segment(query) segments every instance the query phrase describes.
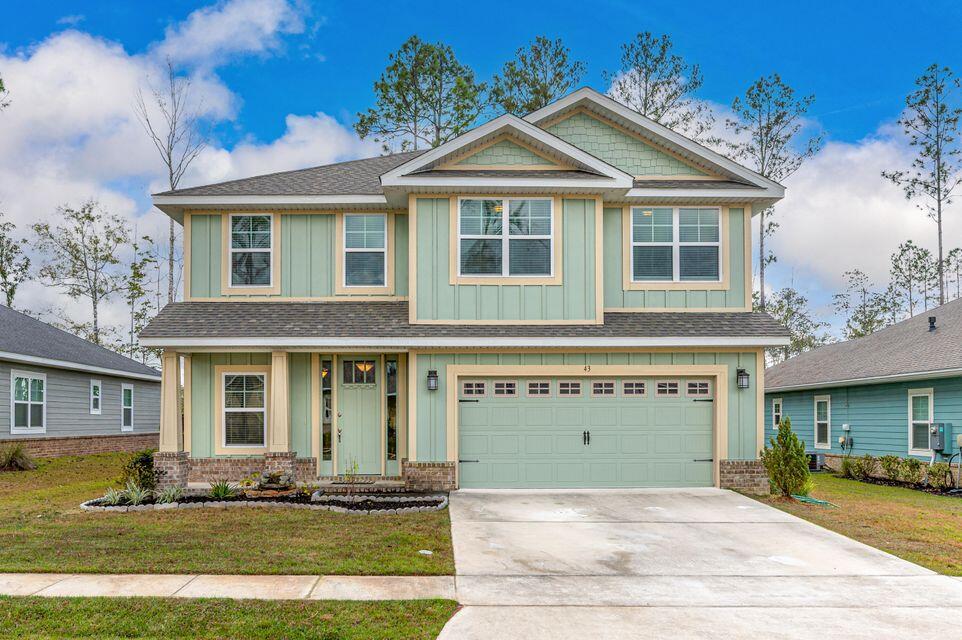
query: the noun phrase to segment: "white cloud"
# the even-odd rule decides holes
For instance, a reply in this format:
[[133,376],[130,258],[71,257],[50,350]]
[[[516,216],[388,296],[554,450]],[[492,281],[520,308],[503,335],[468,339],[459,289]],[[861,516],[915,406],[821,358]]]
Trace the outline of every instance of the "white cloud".
[[72,15],[66,15],[62,17],[57,20],[57,24],[65,25],[70,26],[75,26],[85,20],[85,16],[82,14],[74,14]]

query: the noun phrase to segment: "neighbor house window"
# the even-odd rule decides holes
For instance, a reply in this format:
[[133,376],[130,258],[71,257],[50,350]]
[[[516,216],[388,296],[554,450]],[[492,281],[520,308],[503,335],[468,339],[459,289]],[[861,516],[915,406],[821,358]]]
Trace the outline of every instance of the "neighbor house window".
[[831,448],[831,429],[830,425],[831,421],[831,400],[830,396],[815,396],[814,401],[814,413],[815,415],[814,426],[815,448]]
[[91,379],[89,386],[89,413],[95,415],[100,415],[102,412],[102,385],[101,380]]
[[266,446],[266,427],[267,423],[265,374],[239,374],[225,373],[223,378],[224,390],[224,447],[261,448]]
[[926,455],[930,455],[929,442],[929,433],[930,425],[934,420],[934,394],[932,389],[914,389],[909,391],[909,453],[916,453]]
[[343,363],[343,384],[366,384],[371,385],[376,384],[376,362],[373,360],[345,360]]
[[460,204],[458,231],[459,271],[461,276],[551,276],[553,272],[553,203],[551,199],[461,199]]
[[682,281],[719,281],[721,272],[720,221],[720,208],[704,208],[638,207],[631,209],[631,279],[636,282],[653,281],[677,282]]
[[45,432],[46,422],[46,375],[42,373],[26,372],[12,370],[11,375],[11,424],[10,433],[15,434],[40,433]]
[[230,287],[272,287],[272,259],[273,253],[272,214],[243,215],[234,213],[230,217]]
[[646,384],[644,381],[630,380],[625,380],[623,383],[623,396],[646,396]]
[[134,388],[132,384],[122,384],[122,391],[121,395],[122,403],[122,416],[121,431],[133,431],[134,405]]
[[669,397],[674,397],[679,395],[679,383],[676,381],[658,381],[656,384],[656,396]]
[[527,382],[527,397],[546,397],[551,395],[551,382],[544,380],[532,380]]
[[781,423],[782,419],[782,399],[773,399],[772,404],[772,427],[775,431],[778,429]]
[[385,287],[387,278],[387,216],[383,214],[344,214],[344,287]]

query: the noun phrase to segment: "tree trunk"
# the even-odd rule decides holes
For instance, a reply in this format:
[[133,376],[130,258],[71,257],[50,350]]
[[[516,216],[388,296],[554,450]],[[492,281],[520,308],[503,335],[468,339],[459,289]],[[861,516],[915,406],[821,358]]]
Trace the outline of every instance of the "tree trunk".
[[937,221],[938,243],[938,260],[937,267],[939,283],[939,305],[945,304],[945,287],[943,253],[943,240],[942,217],[942,204],[941,199],[937,201]]
[[169,222],[169,246],[168,267],[169,275],[167,300],[168,304],[174,301],[175,264],[175,223],[172,217]]
[[92,304],[93,328],[93,335],[95,344],[101,345],[99,329],[98,304],[94,296],[91,300]]
[[766,210],[762,210],[760,215],[759,268],[759,282],[760,288],[759,303],[760,311],[764,312],[766,308],[765,277],[765,226]]

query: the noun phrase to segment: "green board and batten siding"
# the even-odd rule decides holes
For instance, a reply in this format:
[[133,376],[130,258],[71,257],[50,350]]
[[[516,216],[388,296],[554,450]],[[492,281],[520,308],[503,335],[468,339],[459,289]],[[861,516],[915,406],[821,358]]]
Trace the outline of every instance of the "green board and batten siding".
[[419,320],[564,320],[581,321],[594,319],[596,315],[595,282],[595,200],[564,199],[562,215],[563,224],[562,285],[450,285],[450,242],[456,226],[448,198],[418,198],[417,203],[417,316]]
[[[335,258],[337,251],[334,214],[281,214],[280,262],[281,278],[280,297],[335,297]],[[191,258],[190,291],[193,298],[221,297],[221,264],[222,242],[221,233],[222,215],[191,215]],[[407,215],[395,215],[395,232],[393,240],[396,296],[407,296],[408,242]]]
[[[416,402],[416,453],[418,461],[441,461],[447,458],[446,425],[446,368],[448,364],[471,365],[692,365],[698,364],[727,365],[729,370],[728,427],[728,459],[755,459],[757,455],[757,397],[755,384],[758,379],[756,352],[659,352],[555,353],[472,353],[418,354],[416,362]],[[751,378],[751,389],[737,390],[734,377],[737,368],[746,368]],[[428,391],[424,382],[430,369],[438,370],[440,388],[436,391]]]
[[659,290],[656,285],[644,290],[624,290],[624,251],[628,250],[626,241],[623,236],[623,208],[604,208],[604,305],[606,309],[618,308],[631,309],[639,308],[652,309],[684,308],[688,309],[709,308],[726,308],[745,309],[746,303],[745,259],[750,259],[745,256],[745,226],[748,222],[745,208],[730,208],[728,218],[728,262],[722,266],[728,275],[730,285],[728,290],[709,290],[693,288],[686,290]]

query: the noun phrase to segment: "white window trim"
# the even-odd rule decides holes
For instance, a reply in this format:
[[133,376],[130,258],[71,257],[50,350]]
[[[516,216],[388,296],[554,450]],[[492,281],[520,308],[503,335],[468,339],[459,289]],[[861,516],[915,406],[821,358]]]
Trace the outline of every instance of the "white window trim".
[[[228,217],[227,244],[228,252],[228,282],[229,288],[242,288],[269,289],[273,288],[275,276],[274,269],[274,249],[276,242],[274,235],[274,222],[273,213],[252,213],[231,213]],[[265,217],[269,218],[270,247],[266,249],[261,248],[234,249],[232,239],[233,221],[234,217]],[[243,283],[235,284],[233,280],[233,261],[232,257],[234,253],[268,253],[269,259],[270,282],[265,285],[247,284]]]
[[[241,449],[258,450],[267,448],[268,416],[267,412],[268,398],[267,374],[248,371],[224,371],[221,376],[221,426],[221,446],[225,449]],[[253,413],[257,411],[249,408],[227,408],[226,403],[226,377],[235,375],[246,376],[261,376],[264,381],[264,406],[259,410],[264,416],[262,445],[240,444],[228,445],[226,441],[227,429],[227,413]]]
[[[783,418],[783,398],[772,398],[772,428],[777,431],[779,427],[781,419]],[[776,412],[775,407],[776,403],[778,406],[778,411]],[[778,415],[778,420],[775,419],[776,414]]]
[[[831,406],[831,395],[815,395],[813,401],[813,436],[814,448],[819,449],[831,449],[832,447]],[[827,434],[825,443],[818,443],[818,431],[817,426],[818,422],[817,415],[817,409],[818,403],[823,401],[827,403]]]
[[[356,289],[383,288],[388,286],[388,249],[389,239],[387,214],[381,213],[352,212],[344,214],[343,219],[341,244],[343,260],[341,285],[346,289]],[[384,248],[348,248],[346,240],[347,234],[347,218],[358,216],[377,216],[383,220],[384,230]],[[347,284],[347,253],[383,253],[384,257],[383,263],[382,284],[351,285]]]
[[[655,380],[655,397],[678,398],[682,397],[681,386],[681,382],[678,380]],[[658,384],[672,384],[672,383],[676,385],[676,393],[669,393],[667,389],[663,393],[659,388]]]
[[[89,413],[92,415],[102,415],[103,399],[103,388],[102,381],[98,379],[90,379],[89,386]],[[99,388],[99,395],[97,398],[99,401],[99,406],[95,408],[94,405],[94,401],[95,397],[93,391],[94,387]]]
[[[134,430],[134,420],[135,394],[134,385],[129,383],[123,383],[121,386],[121,409],[120,413],[121,429],[122,432],[129,432]],[[129,389],[131,393],[131,403],[130,407],[131,417],[131,422],[129,426],[124,426],[124,409],[128,408],[124,404],[124,391]]]
[[908,392],[908,455],[931,456],[932,450],[928,448],[920,449],[912,447],[913,424],[912,407],[912,399],[915,397],[927,397],[929,410],[928,421],[931,424],[934,420],[934,388],[921,388],[917,389],[909,389]]
[[[630,398],[641,398],[648,397],[649,387],[647,381],[639,379],[623,379],[621,387],[622,396]],[[630,383],[635,384],[641,384],[643,389],[642,393],[625,393],[625,385]]]
[[[593,379],[590,383],[591,386],[590,397],[613,398],[617,396],[617,385],[615,380],[611,379]],[[603,384],[606,383],[611,383],[611,393],[600,393],[596,392],[596,384]]]
[[[47,399],[49,390],[47,384],[47,377],[45,373],[11,369],[10,374],[10,433],[14,435],[42,434],[46,432],[47,414]],[[44,388],[42,407],[43,405],[43,423],[41,427],[15,427],[15,380],[17,377],[42,380]],[[28,405],[33,404],[39,404],[28,400]],[[28,425],[29,423],[29,407],[28,409]],[[28,384],[28,399],[29,397],[29,382]]]
[[[525,397],[540,399],[552,397],[552,382],[548,379],[533,379],[525,381]],[[548,384],[548,392],[544,394],[531,394],[531,384]]]
[[[465,196],[458,199],[457,222],[457,268],[458,278],[550,278],[555,276],[556,227],[555,222],[554,199],[541,197],[486,198]],[[500,237],[502,249],[502,272],[498,274],[464,274],[461,270],[461,244],[463,239],[483,239],[492,240]],[[462,202],[466,200],[500,200],[502,208],[502,229],[500,236],[490,235],[465,235],[461,233],[461,214]],[[549,240],[550,245],[549,256],[549,272],[545,274],[510,274],[509,240],[512,238],[516,239]],[[510,205],[511,200],[545,201],[549,203],[549,221],[552,232],[548,235],[510,235],[509,219]]]
[[[578,398],[583,397],[584,391],[584,383],[580,380],[560,380],[558,383],[558,387],[557,398]],[[578,384],[578,393],[562,393],[562,383],[574,383]]]
[[[662,205],[632,206],[629,210],[628,232],[629,250],[630,282],[647,284],[670,283],[696,284],[701,283],[719,283],[724,281],[723,266],[723,238],[722,211],[720,207],[703,206],[692,206],[666,207]],[[635,247],[642,246],[668,246],[672,248],[673,277],[669,280],[643,280],[635,278],[633,256]],[[680,208],[693,209],[713,209],[717,211],[718,217],[719,240],[715,242],[681,242],[680,237]],[[718,278],[707,280],[682,280],[680,276],[680,247],[701,246],[718,247]],[[651,209],[658,209],[672,208],[672,242],[635,242],[633,231],[634,214],[636,210]]]

